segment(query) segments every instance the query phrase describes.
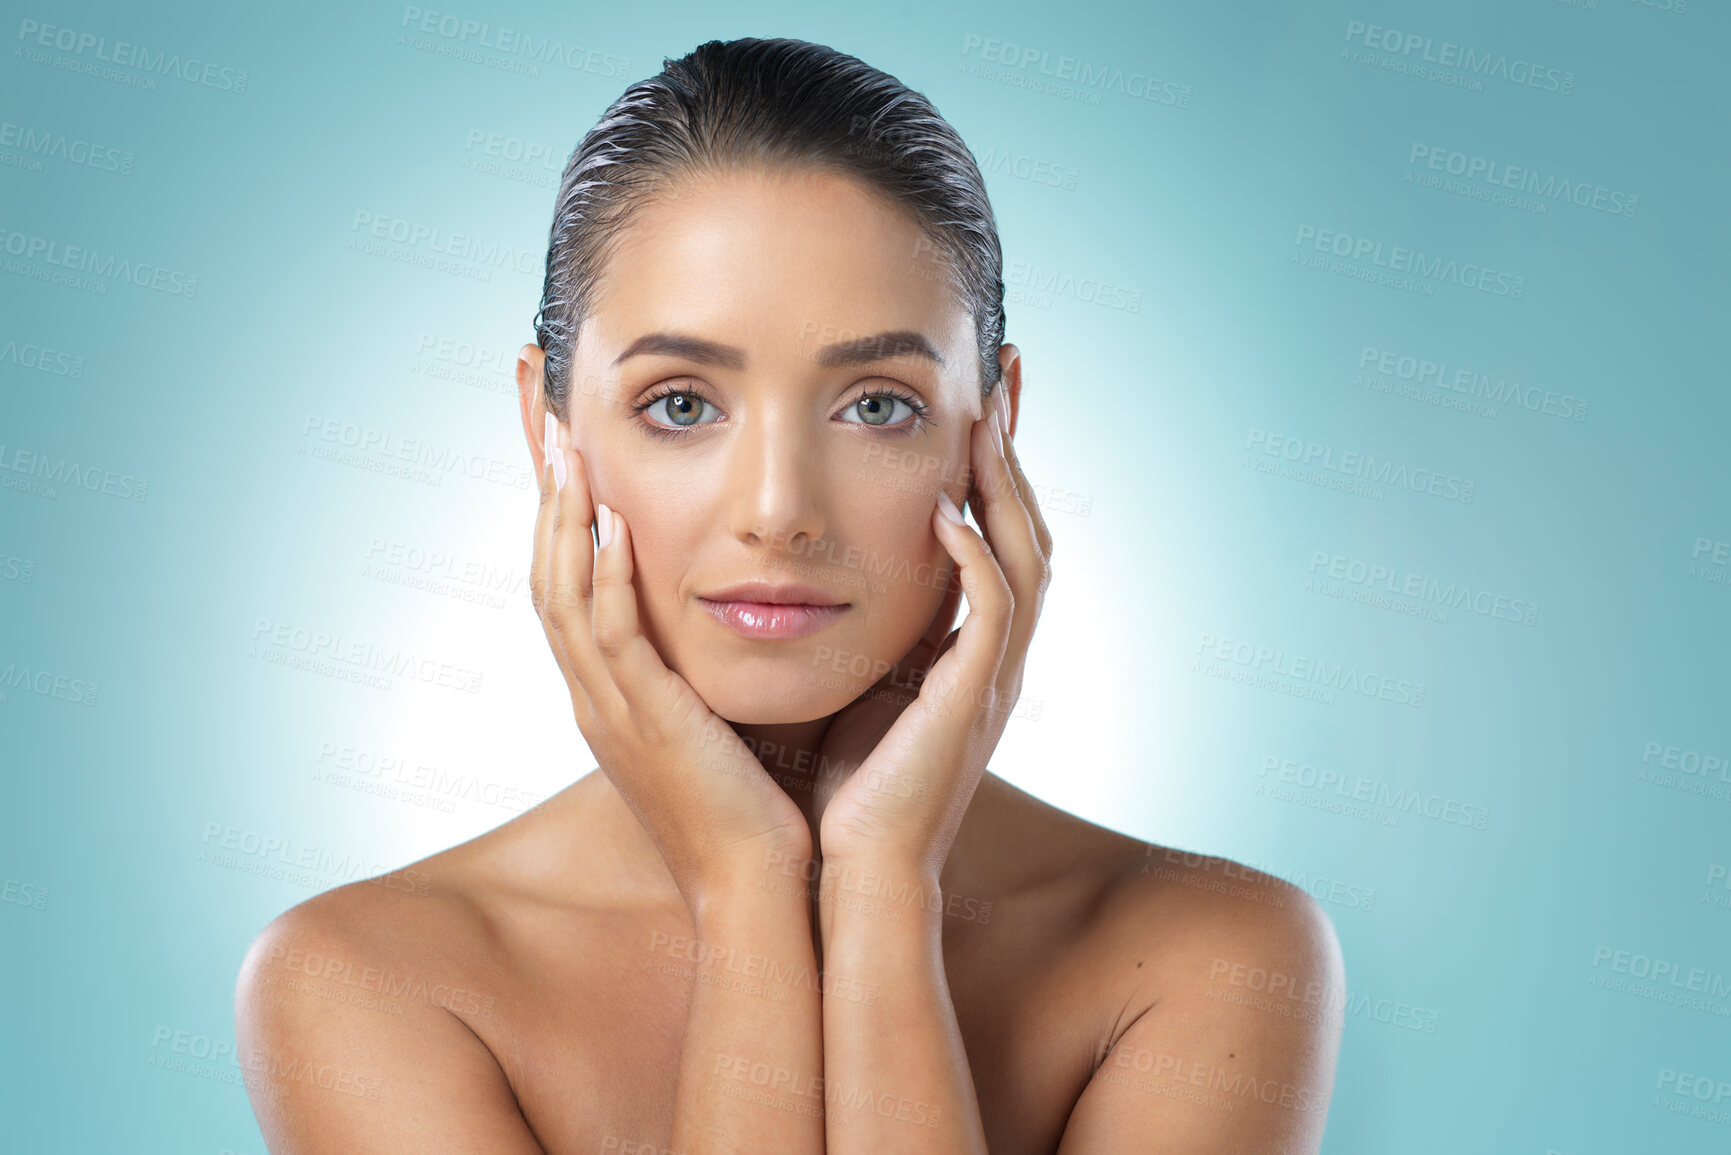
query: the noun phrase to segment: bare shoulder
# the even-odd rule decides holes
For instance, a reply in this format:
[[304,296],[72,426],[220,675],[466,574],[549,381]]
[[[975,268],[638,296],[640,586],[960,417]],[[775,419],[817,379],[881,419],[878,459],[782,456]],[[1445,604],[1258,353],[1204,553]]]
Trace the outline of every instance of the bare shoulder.
[[1071,1115],[1060,1154],[1130,1149],[1162,1134],[1175,1150],[1313,1152],[1319,1149],[1332,1088],[1344,1008],[1344,970],[1337,935],[1321,904],[1298,886],[1232,860],[1144,842],[1095,827],[1110,879],[1094,914],[1092,963],[1114,1015],[1097,1041],[1095,1071]]
[[[406,1141],[410,1149],[534,1151],[505,1074],[482,1039],[495,999],[476,978],[475,956],[485,950],[493,928],[453,871],[437,868],[440,855],[399,873],[336,888],[301,903],[273,920],[252,943],[239,974],[235,996],[236,1036],[249,1094],[272,1151],[350,1150]],[[459,1124],[448,1116],[457,1103],[466,1111]]]
[[1226,1005],[1237,1005],[1225,988],[1245,985],[1248,972],[1256,970],[1255,992],[1268,987],[1284,997],[1289,989],[1318,1006],[1332,1005],[1345,978],[1336,930],[1320,903],[1303,889],[1277,877],[1222,856],[1204,854],[1151,843],[1138,843],[1114,883],[1124,933],[1131,937],[1155,935],[1152,979],[1169,995],[1179,990]]
[[1274,876],[1229,859],[1139,840],[1049,804],[994,776],[985,815],[993,840],[1007,849],[1000,862],[1011,889],[1049,888],[1060,884],[1083,890],[1093,902],[1092,928],[1142,945],[1144,961],[1151,951],[1182,956],[1211,940],[1220,946],[1264,940],[1269,948],[1280,942],[1295,952],[1339,953],[1332,925],[1318,902],[1302,889]]
[[1212,972],[1217,952],[1232,956],[1249,952],[1264,960],[1339,972],[1339,948],[1332,924],[1318,902],[1302,889],[1282,879],[1230,859],[1139,840],[1053,806],[1006,783],[996,784],[998,818],[999,837],[1015,847],[1021,887],[1068,878],[1092,895],[1091,932],[1117,942],[1141,964],[1137,970],[1155,966],[1158,973]]
[[1086,957],[1082,986],[1088,987],[1093,1071],[1072,1112],[1060,1151],[1062,1155],[1144,1148],[1158,1134],[1176,1151],[1317,1151],[1331,1093],[1344,1005],[1344,973],[1338,938],[1321,904],[1298,886],[1230,859],[1141,841],[1025,796],[1012,788],[997,795],[1010,801],[997,829],[1034,851],[1023,854],[1024,875],[1052,880],[1038,889],[1062,896],[1064,908],[1079,915],[1065,930]]
[[481,909],[452,874],[426,868],[441,855],[405,870],[341,886],[312,897],[279,915],[254,940],[241,967],[236,1006],[265,1011],[287,1005],[314,1008],[326,1005],[376,1010],[392,1019],[408,1019],[405,997],[444,1010],[445,999],[430,992],[449,983],[434,983],[424,989],[420,978],[465,968],[465,945],[483,939],[488,929]]

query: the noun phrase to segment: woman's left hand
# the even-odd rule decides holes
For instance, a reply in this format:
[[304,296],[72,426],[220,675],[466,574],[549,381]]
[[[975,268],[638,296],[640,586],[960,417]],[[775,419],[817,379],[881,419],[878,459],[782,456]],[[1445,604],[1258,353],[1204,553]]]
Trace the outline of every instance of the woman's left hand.
[[[1007,382],[998,382],[985,415],[971,429],[972,484],[968,498],[987,537],[944,513],[945,494],[932,515],[935,534],[958,565],[928,632],[891,673],[833,718],[820,748],[818,764],[824,774],[852,770],[822,809],[817,847],[824,860],[938,877],[974,792],[1020,694],[1025,659],[1050,579],[1051,537],[1010,441]],[[959,630],[950,631],[962,592],[970,609]]]

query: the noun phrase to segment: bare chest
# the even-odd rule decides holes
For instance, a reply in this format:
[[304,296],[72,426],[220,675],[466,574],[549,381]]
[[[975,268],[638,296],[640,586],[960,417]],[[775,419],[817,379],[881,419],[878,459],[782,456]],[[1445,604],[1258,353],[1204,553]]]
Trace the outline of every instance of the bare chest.
[[[548,948],[547,957],[494,980],[505,992],[483,1038],[501,1061],[526,1118],[550,1155],[581,1152],[658,1152],[668,1147],[685,1024],[697,982],[726,982],[737,990],[771,990],[749,960],[707,961],[684,927],[643,923],[612,923],[601,933],[584,934],[582,949]],[[1083,960],[1029,919],[980,923],[945,928],[946,970],[991,1149],[995,1152],[1051,1152],[1092,1070],[1102,1026]]]

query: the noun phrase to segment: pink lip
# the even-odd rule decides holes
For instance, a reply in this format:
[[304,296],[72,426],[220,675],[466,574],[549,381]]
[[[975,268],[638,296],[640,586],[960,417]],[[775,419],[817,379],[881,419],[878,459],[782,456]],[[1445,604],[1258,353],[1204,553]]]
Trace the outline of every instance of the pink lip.
[[744,637],[763,640],[799,638],[821,630],[850,609],[850,604],[816,587],[799,583],[776,584],[754,581],[742,583],[698,596],[703,608],[723,624]]
[[836,597],[815,586],[794,582],[778,584],[760,581],[747,581],[699,595],[706,600],[721,602],[749,602],[767,604],[820,606],[842,606],[848,604],[847,599]]
[[700,597],[702,607],[725,625],[745,637],[764,640],[800,638],[823,629],[850,608],[846,605],[781,604],[747,601],[717,601]]

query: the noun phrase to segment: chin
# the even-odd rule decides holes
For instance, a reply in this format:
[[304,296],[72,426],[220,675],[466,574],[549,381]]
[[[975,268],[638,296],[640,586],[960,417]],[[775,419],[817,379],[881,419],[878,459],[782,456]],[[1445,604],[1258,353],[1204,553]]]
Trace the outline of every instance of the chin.
[[805,671],[793,676],[784,670],[779,675],[756,677],[737,671],[717,671],[713,677],[692,682],[693,686],[718,716],[731,723],[762,725],[803,723],[826,717],[839,711],[867,690],[870,684],[840,675],[814,677]]

